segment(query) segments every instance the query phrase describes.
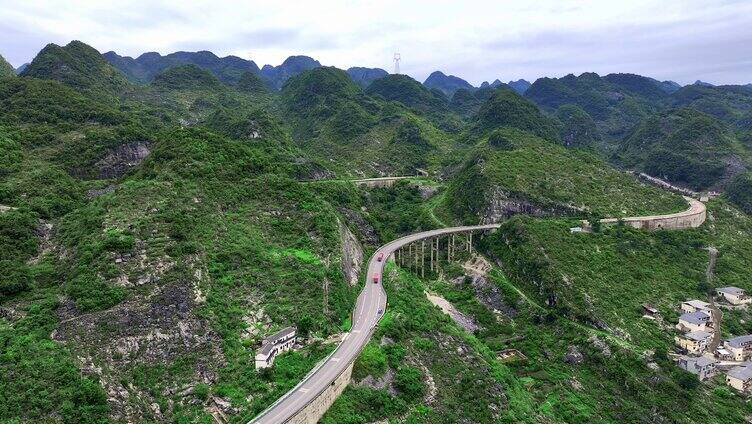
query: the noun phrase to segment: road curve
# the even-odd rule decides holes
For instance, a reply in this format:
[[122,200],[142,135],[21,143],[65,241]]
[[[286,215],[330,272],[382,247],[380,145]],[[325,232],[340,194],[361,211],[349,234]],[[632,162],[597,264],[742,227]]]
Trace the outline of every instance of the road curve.
[[[441,235],[498,228],[501,224],[487,224],[489,225],[450,227],[412,234],[392,241],[380,247],[369,260],[366,277],[366,282],[356,302],[352,318],[352,326],[350,331],[336,349],[302,381],[249,423],[250,424],[270,424],[285,423],[316,398],[352,363],[369,340],[376,325],[386,309],[386,294],[381,283],[373,284],[373,275],[377,273],[381,276],[387,258],[399,248],[413,242]],[[376,259],[382,252],[385,260],[380,262]]]

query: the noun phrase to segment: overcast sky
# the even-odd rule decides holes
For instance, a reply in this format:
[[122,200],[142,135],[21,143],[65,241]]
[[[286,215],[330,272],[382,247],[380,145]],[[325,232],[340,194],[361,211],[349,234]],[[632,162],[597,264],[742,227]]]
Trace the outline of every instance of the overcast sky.
[[323,64],[346,68],[353,66],[380,67],[391,71],[393,53],[398,50],[402,55],[401,71],[421,81],[434,69],[462,77],[477,86],[483,80],[554,77],[591,71],[599,73],[630,72],[686,84],[698,79],[715,83],[752,83],[752,1],[654,0],[548,1],[372,1],[366,2],[317,0],[301,2],[283,1],[76,1],[18,1],[0,0],[0,53],[16,67],[30,60],[47,43],[65,44],[76,38],[104,52],[111,50],[133,57],[148,51],[162,52],[209,50],[221,56],[230,54],[253,60],[259,65],[281,63],[288,55],[301,54],[312,56]]

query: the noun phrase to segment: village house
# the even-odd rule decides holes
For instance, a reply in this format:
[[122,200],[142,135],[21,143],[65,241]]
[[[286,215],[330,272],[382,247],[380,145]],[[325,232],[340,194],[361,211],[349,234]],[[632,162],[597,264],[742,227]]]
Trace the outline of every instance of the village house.
[[712,377],[717,371],[717,367],[718,361],[714,359],[701,356],[699,357],[681,356],[678,361],[678,366],[681,368],[698,376],[701,381]]
[[727,384],[738,391],[744,392],[748,392],[752,386],[752,364],[748,363],[732,368],[727,374],[726,379]]
[[720,346],[716,348],[714,355],[717,359],[718,359],[722,361],[732,361],[733,359],[733,354],[728,350]]
[[746,335],[742,336],[738,336],[724,341],[723,348],[731,354],[731,360],[738,361],[744,361],[752,359],[752,335]]
[[272,365],[276,356],[281,353],[290,350],[294,345],[296,338],[296,327],[287,327],[270,336],[265,338],[262,342],[262,346],[257,352],[255,356],[255,365],[256,369],[266,368]]
[[658,309],[654,306],[650,304],[641,304],[645,316],[652,317],[653,317],[659,314],[659,313]]
[[703,331],[692,331],[688,333],[679,335],[675,337],[676,344],[682,350],[692,354],[700,354],[706,350],[711,341],[713,336],[711,333]]
[[678,329],[685,332],[700,331],[706,331],[711,322],[711,315],[703,311],[697,311],[690,313],[685,313],[679,317],[679,321],[676,327]]
[[683,313],[690,313],[700,311],[706,312],[710,314],[711,310],[710,304],[706,302],[698,300],[689,300],[681,303],[680,308]]
[[737,287],[730,286],[728,287],[717,288],[716,291],[717,295],[722,298],[727,302],[732,305],[741,305],[748,304],[752,301],[752,297],[748,296],[744,290]]

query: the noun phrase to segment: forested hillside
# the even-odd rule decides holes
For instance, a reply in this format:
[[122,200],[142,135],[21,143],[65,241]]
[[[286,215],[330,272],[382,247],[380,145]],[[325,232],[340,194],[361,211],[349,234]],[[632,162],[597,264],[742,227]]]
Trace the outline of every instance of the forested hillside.
[[[0,59],[0,242],[0,398],[0,422],[247,422],[300,381],[347,334],[368,257],[382,244],[409,233],[455,224],[504,223],[497,232],[478,235],[472,248],[428,271],[389,262],[383,280],[390,299],[386,314],[355,364],[353,381],[321,421],[325,423],[660,422],[737,422],[752,412],[747,404],[718,379],[703,383],[673,366],[671,330],[641,318],[640,304],[653,303],[668,321],[677,318],[676,303],[725,284],[749,289],[752,230],[751,127],[752,94],[739,87],[683,87],[631,74],[569,76],[540,79],[525,90],[524,81],[476,88],[442,74],[425,83],[378,69],[326,67],[308,56],[293,56],[277,67],[207,52],[140,55],[137,59],[101,53],[78,40],[63,46],[48,44],[19,76]],[[593,233],[569,233],[583,219],[669,213],[687,208],[682,197],[642,182],[616,166],[643,171],[684,186],[722,191],[709,205],[709,220],[697,230],[645,232],[618,226]],[[253,360],[263,338],[291,324],[299,330],[296,349],[279,357],[270,369],[257,370]],[[388,187],[362,188],[348,178],[419,175]],[[749,312],[734,310],[724,322],[724,336],[748,331]],[[433,305],[438,295],[474,325],[462,325]],[[706,279],[710,246],[720,251],[711,282]]]

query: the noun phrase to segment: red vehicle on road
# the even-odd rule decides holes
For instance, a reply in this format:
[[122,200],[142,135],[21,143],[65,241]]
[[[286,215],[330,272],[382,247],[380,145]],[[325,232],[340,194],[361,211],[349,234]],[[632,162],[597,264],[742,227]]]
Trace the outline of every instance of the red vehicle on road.
[[379,273],[374,273],[373,276],[373,282],[374,284],[378,284],[380,276]]
[[380,252],[377,256],[377,260],[378,262],[382,262],[384,258],[384,252]]

